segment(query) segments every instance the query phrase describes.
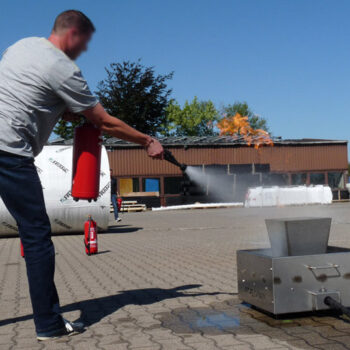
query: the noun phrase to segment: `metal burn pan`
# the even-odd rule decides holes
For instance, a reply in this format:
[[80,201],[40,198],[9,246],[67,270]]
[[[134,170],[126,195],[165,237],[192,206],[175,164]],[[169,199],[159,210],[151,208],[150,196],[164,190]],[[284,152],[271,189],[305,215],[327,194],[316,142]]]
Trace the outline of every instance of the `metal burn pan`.
[[282,314],[322,310],[329,309],[323,302],[324,298],[329,295],[346,306],[350,306],[350,250],[337,247],[328,247],[327,253],[304,256],[271,257],[271,249],[249,250],[237,251],[238,287],[238,293],[240,299],[268,312],[278,315]]
[[[346,306],[350,306],[350,249],[327,246],[330,227],[330,218],[309,218],[305,219],[298,219],[278,220],[267,222],[272,249],[243,250],[237,251],[237,265],[238,293],[240,299],[272,314],[279,315],[292,313],[325,310],[329,308],[324,302],[325,297],[329,296]],[[312,246],[312,236],[316,243]],[[307,244],[301,244],[304,238]],[[312,228],[316,230],[315,234]]]

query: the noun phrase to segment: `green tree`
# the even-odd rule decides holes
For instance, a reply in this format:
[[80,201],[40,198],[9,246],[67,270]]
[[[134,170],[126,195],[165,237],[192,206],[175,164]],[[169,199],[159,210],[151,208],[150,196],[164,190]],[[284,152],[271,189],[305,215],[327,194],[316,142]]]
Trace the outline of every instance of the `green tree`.
[[166,81],[173,77],[173,72],[165,75],[156,75],[153,67],[144,67],[139,60],[135,62],[126,61],[122,63],[113,63],[106,69],[107,77],[98,84],[98,89],[96,93],[105,109],[113,116],[115,116],[142,132],[153,135],[161,131],[166,122],[165,110],[169,102],[169,96],[172,90],[167,88]]
[[232,105],[228,105],[222,108],[222,114],[225,116],[233,116],[237,114],[237,113],[241,115],[242,116],[248,116],[248,120],[250,124],[253,129],[261,129],[267,131],[269,131],[267,124],[267,120],[264,118],[257,115],[252,112],[247,103],[248,102],[236,102]]
[[62,119],[60,119],[56,125],[53,131],[55,134],[67,140],[73,138],[74,134],[74,131],[75,127],[82,123],[80,122],[82,121],[76,121],[68,122]]
[[188,136],[203,136],[216,135],[217,133],[214,127],[215,123],[218,119],[218,113],[212,101],[199,101],[197,97],[196,97],[190,102],[186,101],[183,108],[174,100],[171,100],[166,109],[166,122],[163,134],[165,135]]
[[[126,61],[122,63],[113,63],[106,69],[107,77],[98,84],[96,94],[103,106],[110,115],[117,117],[142,132],[153,135],[161,131],[166,123],[165,109],[169,103],[169,96],[172,90],[167,88],[166,81],[172,78],[173,73],[162,75],[156,75],[153,67],[144,67],[139,60],[135,62]],[[80,122],[68,122],[60,120],[54,130],[56,134],[65,139],[73,138],[74,133],[74,129]],[[104,136],[109,138],[109,135]]]

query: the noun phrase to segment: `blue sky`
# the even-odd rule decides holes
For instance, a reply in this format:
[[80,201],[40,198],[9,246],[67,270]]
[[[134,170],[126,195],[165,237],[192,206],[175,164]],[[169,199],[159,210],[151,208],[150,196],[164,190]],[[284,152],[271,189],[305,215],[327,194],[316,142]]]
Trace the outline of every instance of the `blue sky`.
[[217,107],[237,101],[247,101],[254,112],[266,118],[274,135],[289,138],[309,137],[347,140],[350,109],[349,89],[350,65],[350,1],[344,0],[171,0],[108,0],[94,1],[2,0],[0,16],[0,51],[24,36],[48,36],[55,17],[61,11],[72,8],[85,12],[95,23],[97,30],[88,50],[77,62],[93,91],[105,75],[104,67],[115,61],[142,59],[142,64],[154,66],[158,73],[176,72],[169,85],[173,90],[172,96],[182,104],[187,99],[191,99],[196,95],[203,100],[211,99]]

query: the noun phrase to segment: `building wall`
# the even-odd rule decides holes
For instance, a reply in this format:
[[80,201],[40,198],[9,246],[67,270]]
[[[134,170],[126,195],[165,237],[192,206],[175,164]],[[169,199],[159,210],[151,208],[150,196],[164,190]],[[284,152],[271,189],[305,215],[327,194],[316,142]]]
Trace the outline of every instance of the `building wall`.
[[[276,145],[272,147],[261,147],[259,150],[252,147],[243,146],[239,147],[234,146],[212,147],[190,147],[186,150],[183,148],[168,147],[179,161],[179,162],[191,165],[212,164],[248,164],[252,163],[265,164],[270,164],[270,172],[289,172],[347,170],[348,166],[347,144],[308,145],[294,146]],[[167,175],[181,175],[181,171],[175,166],[165,161],[154,160],[148,157],[145,151],[141,148],[116,148],[108,153],[111,169],[112,167],[114,176]]]
[[[197,147],[167,147],[180,162],[190,165],[198,165],[203,166],[205,172],[209,171],[210,165],[218,165],[233,182],[228,190],[228,196],[229,200],[243,201],[247,187],[264,185],[330,184],[329,178],[333,173],[338,174],[342,177],[339,186],[333,186],[334,199],[341,199],[343,195],[348,196],[348,192],[344,188],[344,181],[348,167],[347,144],[278,145],[256,149],[247,146]],[[216,200],[208,190],[206,195],[182,195],[180,190],[176,193],[166,191],[166,184],[170,177],[177,177],[178,185],[183,179],[180,169],[167,161],[154,160],[148,157],[144,149],[136,147],[132,148],[116,148],[108,153],[111,168],[118,181],[118,187],[123,193],[123,181],[133,182],[134,192],[146,191],[144,181],[148,178],[159,178],[159,198],[133,198],[149,206],[169,205],[199,201],[203,202]],[[236,170],[238,168],[231,165],[254,164],[240,178]],[[268,173],[258,167],[257,164],[268,165]],[[302,183],[293,181],[295,176],[303,177]]]

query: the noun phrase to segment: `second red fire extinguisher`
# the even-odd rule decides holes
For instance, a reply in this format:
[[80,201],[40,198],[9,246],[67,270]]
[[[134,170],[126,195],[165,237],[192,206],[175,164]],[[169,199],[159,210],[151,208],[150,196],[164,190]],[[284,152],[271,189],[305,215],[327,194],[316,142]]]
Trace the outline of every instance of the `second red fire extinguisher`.
[[95,254],[98,252],[97,233],[97,226],[96,222],[92,219],[90,215],[89,214],[88,220],[85,222],[84,227],[84,231],[85,235],[84,239],[86,254],[88,255]]
[[120,211],[122,206],[122,201],[123,201],[121,197],[120,197],[118,198],[117,199],[117,203],[118,211]]
[[75,129],[73,151],[72,184],[72,196],[75,201],[82,199],[90,201],[93,200],[97,200],[99,193],[100,172],[101,154],[101,131],[91,123],[85,123]]
[[21,256],[24,258],[25,257],[23,245],[20,239],[20,246]]

